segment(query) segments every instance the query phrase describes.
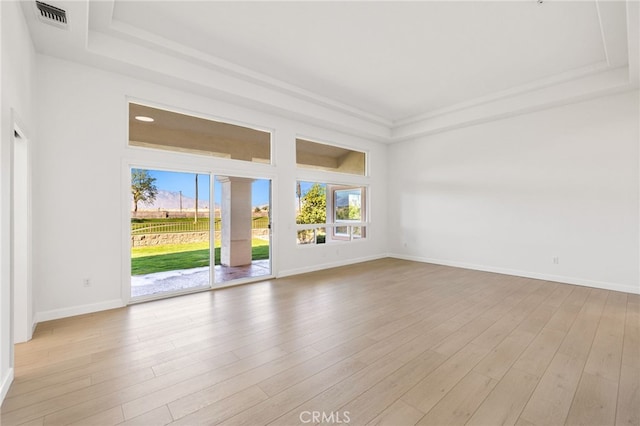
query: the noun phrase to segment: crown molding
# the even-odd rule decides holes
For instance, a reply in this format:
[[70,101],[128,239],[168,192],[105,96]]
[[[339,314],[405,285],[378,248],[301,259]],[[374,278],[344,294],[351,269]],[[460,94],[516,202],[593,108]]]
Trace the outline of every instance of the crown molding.
[[[135,77],[143,70],[145,78],[154,81],[170,82],[172,86],[243,106],[386,143],[398,142],[434,133],[587,99],[605,94],[637,88],[639,83],[639,2],[631,0],[625,3],[596,0],[605,59],[601,62],[437,110],[395,121],[381,117],[240,66],[112,19],[114,0],[102,2],[89,3],[87,22],[86,51],[102,64],[116,64],[113,68]],[[626,13],[627,32],[617,25]]]
[[252,82],[171,56],[157,50],[124,41],[102,33],[89,31],[87,53],[93,57],[92,61],[100,63],[101,67],[138,78],[142,75],[144,79],[161,84],[169,85],[173,87],[235,104],[337,130],[382,142],[388,141],[390,134],[390,127],[386,124],[378,124],[340,109],[307,99],[302,99],[281,91]]
[[[639,63],[638,58],[640,51],[640,2],[632,0],[621,2],[606,0],[595,0],[605,59],[604,61],[492,94],[395,122],[392,128],[392,142],[396,142],[515,115],[584,100],[595,97],[637,88],[640,81]],[[626,18],[626,31],[618,23]]]
[[228,75],[255,85],[259,85],[303,100],[334,109],[343,113],[371,123],[389,127],[393,125],[392,121],[382,117],[288,83],[203,52],[130,25],[107,17],[112,17],[114,0],[92,3],[89,12],[90,33],[94,34],[99,33],[146,47],[156,52],[160,52],[172,57],[188,62],[200,67],[208,68],[215,72]]
[[640,87],[640,2],[628,0],[626,4],[627,16],[627,34],[628,56],[628,62],[629,78],[630,84],[637,88]]
[[626,21],[627,8],[625,2],[614,2],[610,1],[596,0],[596,8],[603,46],[607,65],[612,68],[628,65],[628,56],[627,41],[628,33],[620,23]]
[[400,128],[435,118],[444,115],[456,113],[460,111],[523,95],[542,89],[554,86],[606,71],[610,69],[609,65],[605,62],[600,62],[579,69],[573,70],[502,91],[492,93],[486,96],[473,99],[450,106],[398,121],[394,123],[394,129]]
[[400,142],[420,137],[500,119],[586,100],[597,97],[637,89],[630,83],[628,67],[621,67],[616,69],[604,71],[595,75],[590,75],[561,84],[548,86],[511,96],[499,98],[493,101],[481,103],[441,114],[431,116],[427,119],[415,121],[405,125],[394,127],[392,131],[391,142]]

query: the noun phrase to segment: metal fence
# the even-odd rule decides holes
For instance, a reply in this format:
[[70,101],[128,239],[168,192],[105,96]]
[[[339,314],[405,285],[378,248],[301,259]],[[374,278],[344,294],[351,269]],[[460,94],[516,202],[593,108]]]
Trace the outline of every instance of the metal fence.
[[[194,232],[210,231],[210,224],[209,220],[201,220],[197,222],[186,221],[170,222],[153,222],[131,223],[131,235],[152,234],[177,233]],[[268,229],[269,225],[269,217],[256,217],[252,219],[252,229]],[[215,231],[221,231],[221,218],[215,218],[214,225]]]

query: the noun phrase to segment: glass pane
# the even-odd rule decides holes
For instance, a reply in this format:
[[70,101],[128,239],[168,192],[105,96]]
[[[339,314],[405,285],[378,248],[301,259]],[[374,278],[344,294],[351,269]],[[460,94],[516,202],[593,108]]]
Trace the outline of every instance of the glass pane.
[[366,169],[366,157],[365,153],[332,145],[324,144],[301,139],[296,139],[296,162],[299,167],[330,171],[358,175],[365,175]]
[[326,223],[327,214],[326,213],[326,184],[300,181],[298,181],[296,191],[296,224],[311,224]]
[[361,221],[362,217],[361,210],[361,189],[356,189],[338,190],[334,191],[335,197],[334,202],[335,218],[335,222],[348,220],[357,221]]
[[210,252],[209,189],[210,175],[204,174],[170,172],[155,170],[131,169],[131,298],[156,296],[165,293],[173,293],[196,288],[210,288]]
[[343,236],[348,237],[349,235],[349,227],[347,226],[340,226],[335,228],[336,236]]
[[314,230],[301,230],[297,231],[297,244],[313,244],[314,242]]

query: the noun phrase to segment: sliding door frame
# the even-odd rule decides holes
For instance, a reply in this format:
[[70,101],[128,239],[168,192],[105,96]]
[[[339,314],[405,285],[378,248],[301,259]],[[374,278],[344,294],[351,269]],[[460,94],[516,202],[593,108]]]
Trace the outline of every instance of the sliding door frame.
[[[274,249],[275,240],[273,234],[273,212],[276,177],[272,165],[252,164],[242,163],[243,168],[256,168],[255,172],[249,172],[222,164],[215,164],[226,161],[198,155],[166,152],[158,152],[158,156],[164,158],[154,160],[124,159],[122,163],[122,182],[121,187],[122,197],[122,272],[121,296],[124,305],[144,302],[198,292],[209,291],[275,278],[276,276],[274,254],[277,250]],[[173,172],[205,174],[209,175],[209,192],[210,202],[215,203],[215,176],[229,176],[256,179],[265,179],[270,181],[269,190],[269,236],[269,252],[270,274],[257,277],[248,277],[222,283],[215,283],[215,214],[209,214],[210,228],[210,264],[209,287],[167,293],[156,296],[143,297],[132,299],[131,294],[131,202],[130,194],[131,188],[131,170],[135,168]],[[148,148],[131,148],[136,151],[149,152]],[[210,208],[211,213],[216,208]]]

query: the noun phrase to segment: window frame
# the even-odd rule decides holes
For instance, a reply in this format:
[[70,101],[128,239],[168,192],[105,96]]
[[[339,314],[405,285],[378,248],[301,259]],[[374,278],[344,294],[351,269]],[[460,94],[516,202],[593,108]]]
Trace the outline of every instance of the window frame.
[[[366,193],[366,186],[362,185],[334,185],[328,184],[327,187],[331,195],[327,194],[327,198],[331,197],[331,207],[327,202],[327,213],[331,212],[332,222],[332,239],[336,240],[349,241],[366,238],[366,225],[359,225],[367,222]],[[340,191],[351,191],[356,189],[360,191],[360,220],[344,219],[338,219],[336,216],[338,211],[337,202],[337,193]],[[338,228],[347,227],[347,233],[338,232]],[[360,236],[355,236],[354,228],[360,228]]]
[[[325,189],[326,211],[326,217],[325,222],[312,224],[300,224],[296,223],[296,246],[313,246],[321,244],[329,244],[343,242],[362,241],[368,238],[367,227],[371,225],[368,219],[368,196],[369,186],[365,184],[327,182],[326,180],[318,179],[307,180],[302,178],[296,180],[296,186],[300,183],[305,182],[311,184],[319,184],[324,185]],[[361,216],[360,220],[336,219],[335,198],[336,191],[349,190],[360,189]],[[302,231],[313,231],[313,238],[307,238],[304,243],[300,238]],[[317,236],[324,234],[325,238],[324,242],[317,242]],[[343,227],[348,227],[347,232],[337,232],[337,228]],[[353,228],[360,228],[360,235],[353,232]]]

